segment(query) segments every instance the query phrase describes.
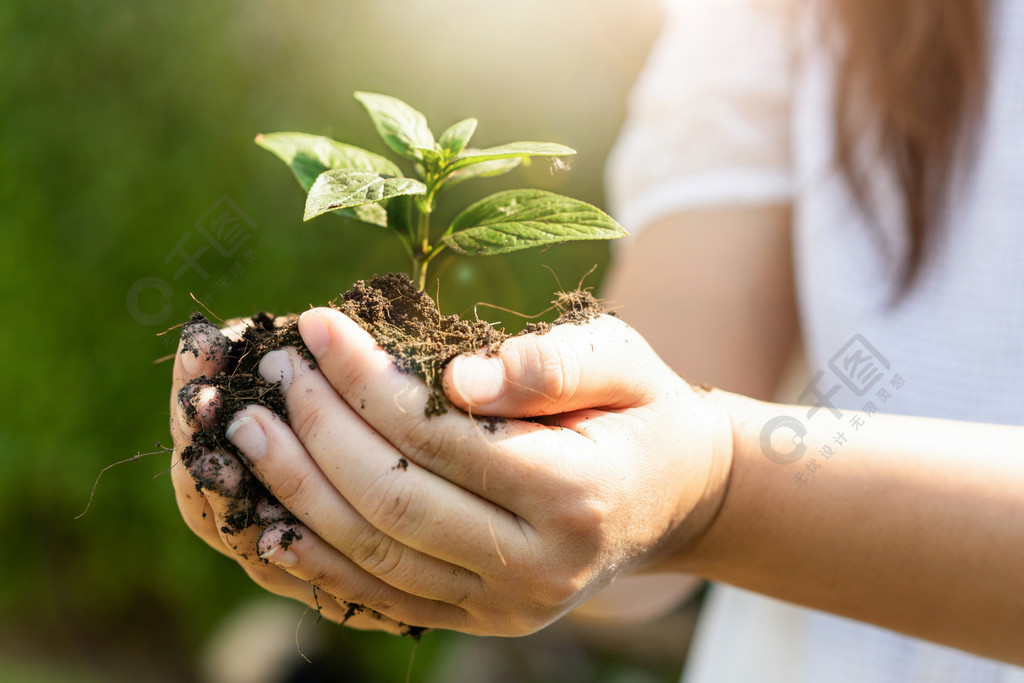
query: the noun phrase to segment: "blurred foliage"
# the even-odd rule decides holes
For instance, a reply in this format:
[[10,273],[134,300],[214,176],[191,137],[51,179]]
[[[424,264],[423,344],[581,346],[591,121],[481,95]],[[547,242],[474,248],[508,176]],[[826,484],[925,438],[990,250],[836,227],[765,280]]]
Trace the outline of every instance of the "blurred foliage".
[[[225,612],[257,591],[238,568],[193,537],[177,515],[163,453],[106,472],[89,513],[76,522],[101,467],[167,442],[168,365],[153,362],[173,351],[176,334],[155,335],[189,316],[192,291],[223,318],[261,311],[298,311],[334,297],[355,279],[406,267],[396,238],[376,229],[331,218],[302,225],[303,196],[285,167],[252,143],[255,133],[297,129],[384,151],[350,93],[358,89],[395,94],[410,102],[441,127],[469,115],[481,119],[475,143],[488,146],[512,139],[553,140],[579,149],[572,172],[558,172],[540,162],[502,178],[453,189],[452,208],[504,187],[538,186],[601,204],[600,169],[623,114],[625,93],[643,58],[658,19],[650,6],[571,0],[482,3],[475,0],[278,3],[271,0],[169,3],[6,0],[0,7],[0,290],[5,316],[0,352],[6,397],[0,417],[0,506],[7,522],[0,560],[0,650],[64,659],[115,680],[146,671],[146,680],[191,680],[200,644]],[[583,244],[480,260],[449,257],[438,264],[440,304],[445,312],[469,312],[478,300],[533,314],[545,308],[559,284],[572,288],[596,264],[585,285],[598,284],[608,255],[604,244]],[[229,257],[209,246],[196,224],[226,196],[255,227],[247,244]],[[131,287],[145,277],[164,281],[167,301],[153,288],[133,299]],[[480,313],[516,328],[522,321],[480,308]],[[205,246],[191,270],[176,248],[195,255]]]

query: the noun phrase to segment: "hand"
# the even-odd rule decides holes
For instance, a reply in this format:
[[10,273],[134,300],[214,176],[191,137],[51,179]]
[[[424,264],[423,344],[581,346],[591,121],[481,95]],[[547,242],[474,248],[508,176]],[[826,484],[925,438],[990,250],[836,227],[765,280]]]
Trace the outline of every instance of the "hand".
[[[223,333],[208,323],[190,323],[184,326],[174,365],[170,402],[171,428],[174,444],[171,472],[177,503],[185,521],[196,534],[217,551],[237,561],[254,581],[271,592],[296,599],[317,609],[327,618],[360,628],[383,630],[397,633],[409,631],[407,626],[313,590],[309,583],[293,576],[260,558],[259,543],[280,548],[282,538],[294,536],[294,520],[284,508],[265,499],[253,500],[245,492],[252,475],[235,456],[218,451],[202,452],[189,468],[184,467],[182,451],[192,444],[192,435],[203,425],[207,425],[217,417],[218,395],[212,387],[195,389],[186,397],[179,392],[193,378],[215,376],[224,366],[229,339],[238,339],[248,321],[232,321]],[[255,518],[257,523],[239,532],[232,531],[228,519],[232,514]],[[267,422],[280,421],[275,415],[261,408]],[[290,433],[285,425],[280,430]]]
[[[731,460],[731,424],[712,393],[697,392],[665,366],[633,330],[611,316],[507,341],[496,358],[464,357],[451,362],[444,383],[453,401],[472,415],[455,410],[432,418],[423,417],[429,389],[416,378],[398,373],[388,355],[356,324],[335,310],[313,309],[300,318],[300,333],[317,360],[317,371],[291,349],[271,352],[260,363],[265,379],[281,382],[291,429],[258,406],[240,411],[229,431],[257,477],[300,522],[294,529],[302,536],[283,551],[262,542],[261,554],[299,580],[313,582],[332,596],[371,608],[397,622],[494,635],[521,635],[541,629],[627,571],[671,569],[709,525],[722,500]],[[545,416],[539,420],[480,420],[484,416]]]

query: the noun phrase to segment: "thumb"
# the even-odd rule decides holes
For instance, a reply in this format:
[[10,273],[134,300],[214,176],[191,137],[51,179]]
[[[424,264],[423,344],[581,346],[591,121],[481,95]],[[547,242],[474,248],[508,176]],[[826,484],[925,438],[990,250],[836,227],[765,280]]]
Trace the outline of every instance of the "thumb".
[[508,339],[494,356],[464,355],[454,358],[445,369],[443,384],[445,392],[454,405],[475,415],[513,418],[552,415],[589,408],[619,409],[646,401],[657,368],[668,369],[634,330],[617,318],[601,316],[583,325],[568,324],[556,326],[546,333],[525,335]]

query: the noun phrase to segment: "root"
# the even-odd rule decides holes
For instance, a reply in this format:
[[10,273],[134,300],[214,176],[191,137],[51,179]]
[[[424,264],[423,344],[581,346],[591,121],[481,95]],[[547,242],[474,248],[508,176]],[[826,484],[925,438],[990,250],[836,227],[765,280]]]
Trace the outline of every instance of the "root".
[[493,540],[495,549],[502,564],[507,567],[508,563],[501,550],[494,530],[491,516],[488,516],[488,527]]
[[319,624],[323,617],[322,611],[322,607],[319,602],[318,595],[318,588],[314,584],[313,589],[313,599],[316,607],[317,613],[317,618],[314,624]]
[[[473,417],[471,410],[468,414],[470,419],[481,439],[488,447],[488,459],[482,474],[482,491],[486,493],[487,487],[487,476],[493,457],[493,446],[484,434],[478,420]],[[493,540],[494,548],[503,566],[508,566],[508,562],[502,552],[495,532],[493,526],[493,518],[488,514],[487,521],[489,530]]]
[[498,305],[482,301],[474,303],[473,309],[473,313],[476,320],[481,321],[477,308],[483,306],[496,310],[512,314],[524,319],[531,320],[544,315],[556,307],[554,304],[535,314],[528,314]]
[[410,683],[413,669],[413,664],[415,660],[415,657],[420,641],[418,637],[414,639],[414,644],[410,656],[405,683]]
[[473,307],[473,314],[479,322],[478,306],[484,306],[515,315],[526,320],[532,320],[540,317],[555,309],[560,314],[552,323],[528,323],[523,333],[545,333],[554,325],[566,323],[581,324],[586,322],[602,313],[611,313],[611,309],[606,307],[603,301],[593,296],[590,288],[584,288],[583,283],[597,268],[596,263],[581,278],[576,288],[566,292],[553,269],[546,265],[541,266],[550,271],[558,286],[558,291],[550,306],[535,314],[528,314],[485,302],[477,302]]
[[84,510],[78,515],[74,517],[75,520],[79,519],[85,515],[90,509],[99,481],[104,473],[116,466],[136,461],[144,457],[152,455],[164,455],[169,453],[173,453],[174,449],[162,446],[158,441],[155,446],[161,450],[144,453],[138,453],[130,457],[110,464],[100,470],[93,484],[87,504]]
[[[301,626],[305,617],[311,607],[307,604],[296,626],[295,635],[295,643],[298,654],[308,663],[312,665],[312,661],[306,656],[301,647],[299,637]],[[314,588],[314,599],[316,595],[315,588]]]
[[212,310],[201,301],[191,292],[189,294],[190,298],[208,312],[211,316],[217,320],[226,327],[229,327],[228,323],[223,319],[215,314]]
[[160,337],[165,335],[174,330],[182,328],[187,324],[187,320],[186,322],[182,322],[172,326],[156,334],[156,336]]

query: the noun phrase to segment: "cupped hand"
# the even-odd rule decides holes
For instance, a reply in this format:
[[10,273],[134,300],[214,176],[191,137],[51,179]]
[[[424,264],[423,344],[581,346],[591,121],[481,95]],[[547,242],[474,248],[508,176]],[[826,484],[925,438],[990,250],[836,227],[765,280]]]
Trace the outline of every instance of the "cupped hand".
[[[237,561],[254,581],[271,592],[298,600],[318,610],[327,618],[360,628],[407,633],[408,627],[350,602],[312,588],[317,585],[291,575],[259,556],[276,548],[280,561],[287,561],[288,553],[282,546],[301,540],[302,532],[291,515],[276,502],[265,498],[254,500],[248,493],[254,480],[251,472],[233,455],[217,450],[201,450],[186,468],[181,453],[192,444],[192,437],[201,428],[218,418],[219,397],[215,389],[194,383],[185,394],[181,391],[191,380],[215,375],[224,368],[229,339],[238,339],[247,321],[233,321],[223,332],[205,322],[191,322],[184,327],[174,362],[170,407],[173,444],[171,474],[178,506],[190,529],[217,551]],[[229,517],[241,515],[256,521],[240,531],[233,530]],[[258,407],[268,425],[279,419],[267,410]],[[292,433],[285,424],[278,428],[289,437]]]
[[398,372],[387,354],[356,323],[332,309],[312,309],[301,316],[299,329],[316,362],[316,370],[292,349],[271,352],[260,362],[263,377],[279,384],[287,403],[289,426],[258,406],[237,415],[228,432],[254,473],[294,516],[301,537],[281,549],[263,537],[259,553],[296,580],[314,583],[329,594],[379,612],[395,622],[492,635],[520,635],[539,630],[627,571],[676,569],[691,543],[706,530],[723,498],[731,460],[731,424],[712,393],[695,391],[661,362],[640,336],[619,320],[604,315],[583,326],[558,326],[546,334],[509,339],[495,357],[457,357],[445,371],[445,389],[459,409],[429,418],[424,415],[429,389],[419,379]]

